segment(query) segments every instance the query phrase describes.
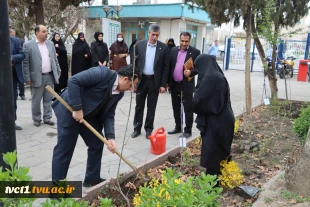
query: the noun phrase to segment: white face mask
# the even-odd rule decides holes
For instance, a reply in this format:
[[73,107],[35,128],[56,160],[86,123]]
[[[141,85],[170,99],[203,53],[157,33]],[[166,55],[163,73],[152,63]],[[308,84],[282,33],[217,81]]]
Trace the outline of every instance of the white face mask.
[[123,38],[117,38],[119,42],[123,41]]

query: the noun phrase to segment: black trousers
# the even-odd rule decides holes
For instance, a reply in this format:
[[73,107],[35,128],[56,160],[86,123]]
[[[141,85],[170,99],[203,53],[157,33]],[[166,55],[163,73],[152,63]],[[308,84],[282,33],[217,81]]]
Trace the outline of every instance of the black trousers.
[[[183,91],[183,82],[177,82],[173,81],[171,85],[171,95],[173,111],[175,122],[175,129],[181,129],[181,91]],[[184,107],[185,117],[185,123],[186,127],[184,129],[184,133],[192,133],[193,117],[193,112],[192,105],[193,95],[191,94],[184,94],[184,91],[182,97]]]
[[[62,180],[66,178],[69,167],[74,151],[77,141],[79,133],[88,147],[88,155],[87,162],[86,173],[84,181],[91,183],[95,183],[100,180],[101,162],[102,154],[104,145],[102,141],[95,136],[89,129],[82,124],[78,123],[75,124],[70,127],[64,127],[57,121],[58,136],[58,140],[53,152],[52,167],[52,180],[57,181]],[[100,123],[99,118],[95,117],[86,121],[88,121],[90,125],[102,135],[102,131],[103,127]]]
[[136,92],[136,103],[134,119],[134,130],[141,131],[142,126],[145,103],[145,102],[147,98],[147,112],[144,127],[146,132],[152,132],[154,128],[154,124],[155,112],[159,93],[159,89],[157,90],[155,86],[155,83],[154,76],[150,77],[147,77],[143,76],[143,77],[140,84],[138,89]]

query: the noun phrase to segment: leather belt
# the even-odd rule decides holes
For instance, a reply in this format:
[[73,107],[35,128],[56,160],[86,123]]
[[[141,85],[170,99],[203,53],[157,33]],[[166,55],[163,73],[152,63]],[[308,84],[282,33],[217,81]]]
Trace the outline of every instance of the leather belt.
[[153,78],[155,76],[153,75],[148,75],[142,74],[143,77],[149,78]]
[[54,73],[52,71],[47,73],[42,73],[42,75],[48,75]]
[[182,81],[174,81],[173,79],[173,83],[177,83],[180,84],[184,82]]

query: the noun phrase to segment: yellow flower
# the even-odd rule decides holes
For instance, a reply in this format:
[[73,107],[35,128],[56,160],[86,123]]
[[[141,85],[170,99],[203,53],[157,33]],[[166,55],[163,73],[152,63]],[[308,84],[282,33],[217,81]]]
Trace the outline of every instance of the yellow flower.
[[227,160],[223,160],[221,163],[222,168],[221,171],[221,175],[219,175],[220,182],[222,186],[232,189],[242,184],[243,180],[243,175],[242,175],[238,165],[235,161],[227,162]]
[[140,206],[142,204],[142,200],[139,195],[140,194],[135,194],[133,201],[134,206]]
[[240,121],[238,120],[236,120],[234,126],[234,133],[237,133],[240,125]]
[[181,183],[181,179],[175,179],[174,182],[179,185]]

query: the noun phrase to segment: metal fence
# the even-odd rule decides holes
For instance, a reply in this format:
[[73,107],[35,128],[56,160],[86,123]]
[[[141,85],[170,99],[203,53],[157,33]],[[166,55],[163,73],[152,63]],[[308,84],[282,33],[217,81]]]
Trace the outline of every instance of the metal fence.
[[[226,38],[225,45],[225,50],[223,55],[222,53],[223,63],[223,69],[238,70],[245,70],[245,44],[246,42],[245,37],[232,37]],[[305,53],[306,53],[307,41],[287,40],[283,42],[284,46],[283,57],[286,58],[290,56],[294,56],[295,58],[294,63],[295,73],[298,73],[299,62],[304,59]],[[251,68],[251,72],[259,72],[263,71],[263,66],[264,64],[260,57],[257,49],[253,39],[251,41],[251,65],[250,63]],[[264,49],[266,57],[271,56],[272,48],[270,44],[264,39],[260,39]],[[278,41],[281,42],[282,40]]]

